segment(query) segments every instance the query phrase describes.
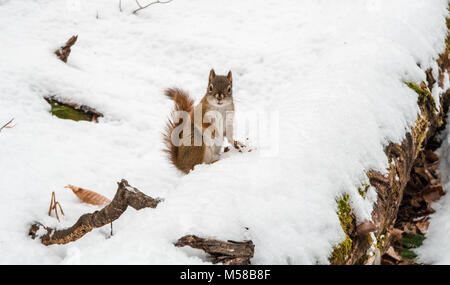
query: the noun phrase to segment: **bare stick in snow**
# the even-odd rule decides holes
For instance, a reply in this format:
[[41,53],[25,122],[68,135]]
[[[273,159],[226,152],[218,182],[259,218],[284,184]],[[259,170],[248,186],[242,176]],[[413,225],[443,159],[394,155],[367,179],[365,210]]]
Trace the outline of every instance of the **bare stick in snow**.
[[66,63],[71,51],[71,47],[74,45],[77,40],[77,34],[76,36],[72,36],[66,43],[66,44],[54,52],[60,60]]
[[60,221],[58,213],[57,206],[59,206],[60,211],[63,216],[65,215],[60,203],[57,201],[56,200],[55,192],[53,191],[52,193],[50,206],[49,209],[48,214],[50,217],[53,210],[55,213],[57,219],[59,223]]
[[172,0],[162,1],[159,0],[155,1],[143,6],[137,1],[139,0],[135,0],[137,4],[140,7],[132,12],[134,14],[135,14],[139,11],[148,7],[154,4],[166,4],[172,2]]
[[145,208],[156,208],[158,204],[161,200],[150,197],[141,192],[137,189],[130,186],[126,180],[122,179],[120,183],[118,183],[118,189],[112,202],[99,211],[82,215],[72,227],[60,230],[53,228],[46,227],[40,223],[34,223],[29,230],[29,235],[31,235],[33,239],[39,237],[42,244],[46,245],[59,244],[64,244],[78,240],[86,234],[96,228],[98,228],[111,223],[122,215],[129,206],[137,210]]
[[250,264],[250,260],[254,254],[254,245],[252,241],[245,241],[241,242],[233,241],[223,241],[212,239],[201,238],[194,235],[188,235],[179,239],[175,244],[176,247],[180,247],[189,246],[193,248],[200,249],[211,255],[213,259],[212,262],[216,263],[220,262],[226,265],[246,265]]
[[13,122],[14,118],[12,119],[4,125],[1,127],[0,128],[0,133],[3,129],[7,128],[11,128],[14,127],[9,125]]

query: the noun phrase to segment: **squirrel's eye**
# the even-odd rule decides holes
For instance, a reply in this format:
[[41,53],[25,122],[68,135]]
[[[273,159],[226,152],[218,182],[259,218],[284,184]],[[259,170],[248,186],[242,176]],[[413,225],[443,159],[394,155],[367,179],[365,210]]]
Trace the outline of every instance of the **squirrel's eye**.
[[212,92],[213,91],[213,87],[212,83],[209,87],[209,92]]
[[231,86],[228,86],[227,92],[230,94],[231,92]]

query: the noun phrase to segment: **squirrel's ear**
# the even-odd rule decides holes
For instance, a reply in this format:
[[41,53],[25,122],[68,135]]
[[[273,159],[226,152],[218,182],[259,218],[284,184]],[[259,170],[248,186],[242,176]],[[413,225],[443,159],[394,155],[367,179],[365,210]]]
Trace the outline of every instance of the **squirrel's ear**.
[[214,69],[211,69],[210,71],[209,80],[210,80],[214,79],[216,75]]
[[227,75],[228,80],[232,81],[232,74],[231,70],[230,70]]

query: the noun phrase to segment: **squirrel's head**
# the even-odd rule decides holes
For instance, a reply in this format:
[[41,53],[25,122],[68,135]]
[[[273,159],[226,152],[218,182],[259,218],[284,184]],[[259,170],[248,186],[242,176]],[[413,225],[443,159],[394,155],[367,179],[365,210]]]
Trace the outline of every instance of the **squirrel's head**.
[[213,68],[211,69],[209,77],[208,85],[206,94],[208,103],[214,106],[219,107],[223,107],[232,103],[233,102],[232,95],[232,73],[230,70],[226,76],[216,75]]

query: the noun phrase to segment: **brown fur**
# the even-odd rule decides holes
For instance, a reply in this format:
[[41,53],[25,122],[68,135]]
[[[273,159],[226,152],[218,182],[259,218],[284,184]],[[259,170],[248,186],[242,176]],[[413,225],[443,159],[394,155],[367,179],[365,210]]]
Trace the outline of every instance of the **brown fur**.
[[[234,111],[234,106],[232,98],[232,82],[231,71],[225,76],[216,76],[214,70],[211,70],[206,94],[198,105],[194,109],[194,101],[190,98],[188,94],[180,89],[172,88],[166,89],[164,93],[169,98],[175,101],[175,111],[185,111],[189,113],[191,124],[191,145],[189,146],[182,144],[178,147],[172,144],[171,137],[172,131],[177,127],[182,124],[182,120],[177,123],[173,123],[179,119],[175,117],[175,113],[172,113],[166,126],[164,134],[164,140],[166,147],[165,151],[168,155],[168,157],[172,164],[184,173],[188,173],[195,165],[205,163],[212,163],[218,160],[212,158],[212,153],[216,154],[212,148],[207,146],[203,141],[201,146],[194,146],[194,132],[201,132],[200,135],[203,135],[203,131],[210,126],[210,123],[203,123],[203,118],[206,112],[210,110],[215,110],[220,107],[211,105],[209,101],[227,103],[226,109]],[[200,126],[194,125],[194,113],[196,109],[202,107],[202,123]],[[225,134],[223,134],[232,139],[232,134]]]

